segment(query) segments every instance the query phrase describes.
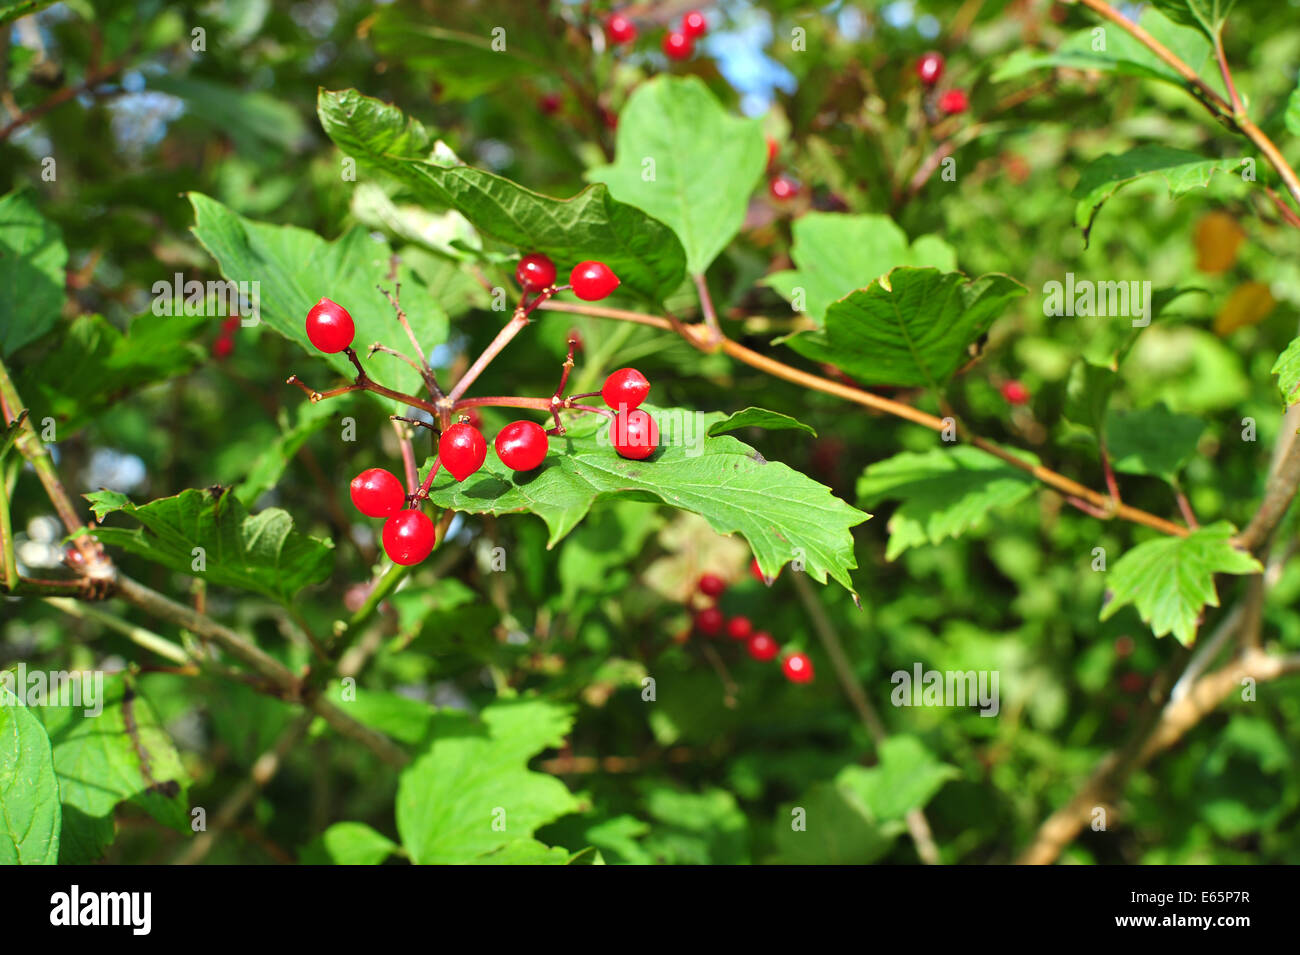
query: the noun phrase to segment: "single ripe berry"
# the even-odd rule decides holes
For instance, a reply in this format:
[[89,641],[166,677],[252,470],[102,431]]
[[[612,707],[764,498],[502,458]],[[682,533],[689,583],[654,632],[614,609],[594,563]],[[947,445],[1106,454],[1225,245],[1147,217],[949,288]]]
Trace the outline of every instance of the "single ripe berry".
[[340,305],[326,298],[323,298],[309,310],[306,319],[306,329],[309,339],[314,346],[324,353],[338,353],[351,345],[355,335],[354,322],[348,311]]
[[515,471],[528,471],[537,468],[544,460],[549,448],[546,432],[540,425],[531,421],[516,421],[502,428],[495,440],[495,448],[499,458],[506,466]]
[[769,181],[769,192],[772,198],[778,201],[787,201],[797,196],[799,192],[799,187],[797,183],[785,176],[777,176]]
[[747,641],[747,651],[752,658],[760,662],[767,662],[775,658],[779,652],[779,646],[769,633],[762,631],[751,634]]
[[219,360],[223,360],[228,357],[232,353],[234,345],[233,339],[228,334],[224,334],[212,343],[211,350],[213,357]]
[[609,435],[610,440],[620,455],[626,458],[640,460],[648,457],[657,449],[659,437],[659,431],[656,423],[648,413],[641,408],[617,413],[610,424]]
[[693,39],[705,35],[707,31],[707,21],[703,13],[697,10],[693,10],[686,13],[683,18],[681,32],[688,38]]
[[721,633],[724,625],[724,618],[722,613],[717,607],[708,607],[695,614],[695,626],[698,632],[706,636],[716,636]]
[[719,597],[726,589],[726,583],[722,578],[714,574],[706,573],[699,578],[698,586],[699,592],[708,597],[715,598]]
[[969,104],[966,92],[961,89],[951,89],[944,91],[939,100],[939,108],[946,115],[957,115],[967,110]]
[[546,115],[553,115],[558,112],[562,104],[562,99],[559,94],[549,93],[540,97],[538,101],[539,108]]
[[619,14],[614,14],[607,19],[605,26],[605,32],[611,43],[618,45],[623,45],[631,43],[636,39],[637,31],[634,23],[626,17]]
[[1026,404],[1030,398],[1030,394],[1028,390],[1022,383],[1017,380],[1011,380],[1003,384],[1001,388],[1001,393],[1005,400],[1012,404],[1019,405]]
[[607,378],[601,390],[602,397],[608,407],[614,410],[631,410],[636,408],[644,401],[650,389],[650,383],[640,372],[632,368],[624,368],[611,373]]
[[925,85],[932,86],[938,82],[944,71],[945,62],[943,56],[936,52],[928,52],[917,61],[916,70],[918,76]]
[[527,291],[538,292],[554,284],[557,273],[556,267],[550,258],[540,253],[532,253],[521,258],[517,266],[515,274],[518,282]]
[[400,511],[387,519],[382,530],[382,541],[385,552],[396,564],[411,565],[422,561],[430,554],[435,542],[436,532],[432,520],[420,510],[409,509]]
[[478,470],[486,458],[486,443],[480,431],[468,422],[458,422],[447,428],[442,434],[439,441],[439,454],[441,463],[458,481],[463,481]]
[[593,261],[583,261],[571,270],[570,281],[574,294],[586,301],[600,300],[611,294],[620,285],[620,280],[608,266],[601,262]]
[[814,677],[814,672],[812,663],[808,656],[801,652],[796,652],[787,656],[782,662],[783,672],[787,679],[794,683],[807,683],[812,681]]
[[690,37],[683,32],[671,31],[665,35],[662,44],[663,52],[671,59],[678,60],[684,60],[690,57],[693,51],[693,43]]
[[736,616],[727,621],[726,628],[728,634],[732,639],[739,640],[747,640],[753,632],[751,621],[747,617],[741,616]]
[[383,468],[371,468],[361,472],[351,480],[350,491],[352,501],[359,511],[369,517],[379,518],[391,516],[401,510],[405,502],[405,492],[401,483],[393,474]]

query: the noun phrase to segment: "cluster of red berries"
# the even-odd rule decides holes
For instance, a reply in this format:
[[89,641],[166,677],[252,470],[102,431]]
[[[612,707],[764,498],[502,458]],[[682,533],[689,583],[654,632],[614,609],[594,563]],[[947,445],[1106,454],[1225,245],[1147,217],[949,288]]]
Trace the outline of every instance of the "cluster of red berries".
[[[717,602],[727,588],[726,582],[717,575],[705,572],[697,583],[698,592],[710,602],[694,614],[694,630],[705,637],[718,637],[724,633],[733,640],[744,641],[748,653],[755,661],[768,662],[781,655],[781,648],[769,632],[755,631],[749,618],[742,616],[725,617]],[[792,683],[807,683],[813,680],[814,672],[811,660],[805,653],[796,651],[785,655],[781,663],[783,674]],[[755,559],[751,565],[751,573],[761,581],[765,581]]]
[[225,318],[222,324],[221,333],[211,346],[211,355],[218,360],[224,360],[232,353],[234,345],[234,330],[239,327],[240,317],[236,315]]
[[[700,11],[694,10],[684,15],[679,29],[667,31],[662,41],[662,50],[670,59],[683,60],[690,58],[694,51],[694,41],[707,33],[708,25],[705,17]],[[605,21],[605,32],[610,42],[615,45],[628,45],[634,42],[638,35],[637,27],[633,21],[624,15],[615,13]]]
[[[937,52],[927,52],[916,62],[916,73],[928,91],[932,91],[944,73],[945,63],[943,56]],[[965,112],[969,105],[968,94],[962,88],[952,88],[942,92],[937,99],[938,110],[946,116],[956,115]]]

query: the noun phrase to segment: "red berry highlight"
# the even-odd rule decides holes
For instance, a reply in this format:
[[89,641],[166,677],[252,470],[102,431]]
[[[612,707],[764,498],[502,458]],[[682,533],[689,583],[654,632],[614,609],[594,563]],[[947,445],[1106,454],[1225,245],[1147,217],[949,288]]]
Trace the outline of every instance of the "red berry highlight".
[[338,353],[350,346],[355,336],[354,322],[348,311],[340,305],[326,298],[323,298],[310,309],[306,318],[306,329],[309,339],[314,346],[324,353]]
[[625,16],[618,14],[613,14],[605,21],[605,32],[611,43],[618,45],[630,44],[636,39],[637,31],[635,24]]
[[619,454],[626,458],[638,460],[645,459],[655,451],[658,445],[659,435],[657,424],[648,413],[640,409],[617,413],[611,422],[609,430],[609,438]]
[[1003,384],[1001,388],[1001,393],[1005,400],[1012,404],[1019,405],[1026,404],[1030,399],[1030,394],[1027,388],[1020,382],[1016,380],[1012,380]]
[[722,612],[717,607],[708,607],[696,613],[694,623],[697,631],[706,636],[716,636],[721,633],[724,625],[724,618]]
[[527,291],[538,292],[554,284],[557,273],[556,266],[549,257],[540,253],[532,253],[521,258],[517,266],[515,276],[520,285]]
[[946,115],[956,115],[966,111],[969,104],[968,97],[965,91],[961,89],[952,89],[944,91],[939,100],[939,109]]
[[941,77],[944,71],[945,64],[944,57],[936,52],[927,52],[916,62],[916,72],[921,81],[928,86],[933,86]]
[[602,398],[609,408],[616,410],[631,410],[637,408],[646,398],[650,389],[650,383],[640,372],[632,368],[624,368],[611,373],[607,378],[601,390]]
[[813,665],[809,657],[801,652],[795,652],[786,657],[782,662],[783,672],[787,679],[794,683],[807,683],[812,681],[814,677]]
[[486,457],[487,448],[485,440],[480,431],[468,422],[459,422],[452,425],[443,432],[439,441],[439,450],[440,462],[453,476],[458,482],[463,481],[477,471],[482,465]]
[[502,428],[495,440],[495,448],[499,458],[506,466],[515,471],[530,471],[541,465],[545,458],[549,448],[546,432],[540,425],[531,421],[516,421]]
[[436,534],[434,525],[430,518],[419,510],[410,509],[399,512],[388,518],[383,527],[382,540],[385,552],[396,564],[411,565],[423,561],[430,553],[434,546]]
[[769,193],[773,199],[783,202],[795,198],[799,192],[799,187],[797,183],[785,176],[777,176],[769,181]]
[[747,617],[741,616],[736,616],[727,621],[726,628],[728,634],[732,639],[739,640],[746,640],[752,635],[753,631],[751,622]]
[[777,140],[769,137],[766,141],[767,147],[767,161],[766,170],[771,171],[777,157],[779,150],[779,144]]
[[708,26],[707,21],[703,13],[697,10],[693,10],[686,13],[683,18],[681,32],[688,38],[693,39],[703,36],[707,33]]
[[748,638],[746,646],[747,651],[752,658],[760,662],[767,662],[775,658],[780,650],[779,646],[768,632],[760,631],[753,634]]
[[371,468],[361,472],[351,480],[350,491],[352,501],[359,511],[366,516],[375,518],[388,517],[402,509],[405,502],[405,491],[399,479],[387,470],[380,468]]
[[699,578],[698,587],[699,591],[704,595],[711,598],[717,598],[726,590],[726,582],[719,576],[714,574],[706,573]]
[[662,44],[662,49],[669,58],[675,60],[685,60],[693,54],[693,41],[685,33],[677,31],[671,31],[665,35]]
[[596,261],[583,261],[571,270],[570,281],[574,294],[581,299],[591,301],[603,299],[613,292],[619,285],[620,281],[613,271],[604,263]]

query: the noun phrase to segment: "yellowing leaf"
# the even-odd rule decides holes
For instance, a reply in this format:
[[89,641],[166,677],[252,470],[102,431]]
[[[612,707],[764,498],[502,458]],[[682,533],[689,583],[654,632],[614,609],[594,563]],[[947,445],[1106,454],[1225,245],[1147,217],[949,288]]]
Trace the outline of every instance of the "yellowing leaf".
[[1236,287],[1220,309],[1214,321],[1214,332],[1222,338],[1239,328],[1257,324],[1270,314],[1276,303],[1267,284],[1255,281],[1248,281]]
[[1232,216],[1215,210],[1203,216],[1196,225],[1194,239],[1197,255],[1197,269],[1210,275],[1226,271],[1235,263],[1240,246],[1245,237],[1245,232]]

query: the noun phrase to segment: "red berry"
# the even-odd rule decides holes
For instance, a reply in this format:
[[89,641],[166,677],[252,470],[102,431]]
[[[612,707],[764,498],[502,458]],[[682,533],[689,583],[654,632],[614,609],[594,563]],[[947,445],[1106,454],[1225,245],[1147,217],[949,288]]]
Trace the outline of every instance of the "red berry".
[[322,298],[308,313],[306,320],[306,329],[309,339],[314,346],[324,353],[338,353],[350,346],[354,338],[355,330],[353,319],[345,308],[326,298]]
[[747,640],[747,650],[751,657],[760,662],[766,662],[772,660],[778,655],[780,648],[774,639],[766,632],[761,631],[752,634]]
[[382,530],[383,547],[387,556],[397,564],[410,565],[423,561],[430,553],[434,546],[436,534],[434,525],[430,518],[419,510],[410,509],[400,511],[387,519]]
[[726,627],[728,635],[733,639],[738,640],[747,640],[753,632],[752,624],[748,618],[743,616],[732,617],[727,623]]
[[607,19],[605,26],[605,31],[611,43],[619,45],[632,43],[636,39],[637,31],[634,23],[626,17],[619,14],[614,14]]
[[611,422],[609,430],[609,438],[619,454],[626,458],[641,460],[651,455],[658,447],[659,433],[657,424],[648,413],[641,408],[617,413]]
[[944,92],[939,99],[939,108],[946,115],[955,115],[964,112],[968,107],[968,97],[965,91],[961,89],[951,89]]
[[553,93],[548,93],[539,98],[538,103],[539,107],[544,114],[548,115],[552,115],[559,111],[562,101],[561,97],[557,94]]
[[705,35],[707,31],[707,21],[704,15],[698,10],[693,10],[686,13],[683,18],[681,32],[688,38],[693,39]]
[[600,300],[611,294],[620,285],[620,280],[608,266],[599,261],[583,261],[571,270],[570,281],[574,294],[586,301]]
[[701,593],[708,597],[715,598],[720,596],[726,590],[726,583],[722,578],[714,574],[706,573],[699,577],[698,588]]
[[233,339],[227,335],[224,334],[212,343],[211,351],[213,357],[219,360],[223,360],[229,356],[233,350]]
[[795,652],[786,657],[782,662],[782,669],[787,679],[795,683],[807,683],[812,681],[814,677],[814,672],[812,663],[808,656],[801,652]]
[[773,199],[780,201],[787,201],[797,196],[799,192],[799,187],[797,183],[785,176],[778,176],[769,181],[769,192]]
[[944,71],[945,62],[943,56],[936,52],[928,52],[917,61],[916,70],[918,76],[924,84],[931,86],[938,82]]
[[241,319],[239,315],[232,315],[223,320],[222,325],[223,332],[231,333],[239,327]]
[[439,454],[441,463],[458,481],[463,481],[478,470],[486,458],[486,443],[480,431],[468,422],[458,422],[447,428],[442,434],[439,441]]
[[693,54],[693,43],[690,37],[684,33],[676,31],[671,31],[665,35],[662,44],[663,52],[671,59],[678,60],[685,60]]
[[717,607],[708,607],[695,614],[695,627],[702,634],[706,636],[717,636],[723,630],[724,618],[722,613]]
[[506,466],[515,471],[528,471],[537,468],[544,460],[549,449],[546,432],[540,425],[531,421],[516,421],[502,428],[495,440],[495,446],[498,457]]
[[554,284],[557,273],[556,267],[550,258],[540,253],[532,253],[521,258],[516,269],[515,276],[520,285],[527,291],[537,292]]
[[390,516],[401,510],[405,502],[405,492],[399,479],[387,470],[379,468],[371,468],[361,472],[351,481],[350,492],[352,501],[359,511],[367,516],[377,518]]
[[1121,677],[1120,682],[1120,686],[1123,692],[1130,694],[1136,694],[1142,691],[1145,685],[1145,679],[1142,674],[1135,672],[1128,672]]
[[1026,404],[1030,399],[1030,394],[1027,388],[1020,382],[1016,380],[1012,380],[1003,384],[1001,388],[1001,393],[1005,400],[1012,404],[1019,405]]
[[650,383],[640,372],[632,368],[624,368],[611,373],[607,378],[601,390],[602,397],[608,407],[614,410],[629,410],[637,408],[645,399],[650,389]]

